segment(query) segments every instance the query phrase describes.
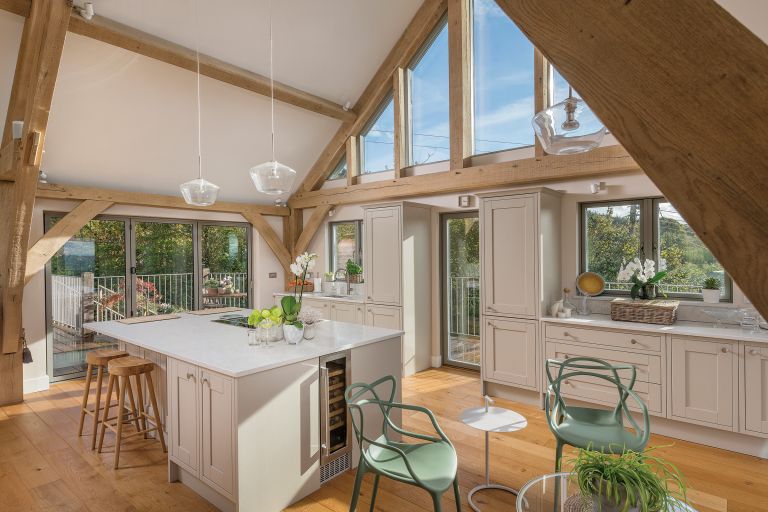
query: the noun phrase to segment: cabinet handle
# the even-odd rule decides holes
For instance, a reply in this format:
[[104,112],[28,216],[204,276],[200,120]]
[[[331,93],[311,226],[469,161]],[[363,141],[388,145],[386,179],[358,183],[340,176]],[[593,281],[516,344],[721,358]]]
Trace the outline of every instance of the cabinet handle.
[[722,353],[728,353],[728,348],[726,347],[722,347],[721,350]]
[[487,321],[488,325],[495,329],[497,328],[496,324],[491,321]]
[[369,300],[372,300],[372,297],[371,296],[367,296],[368,301]]
[[758,351],[755,349],[750,349],[749,352],[749,354],[754,356],[758,355]]
[[186,379],[189,380],[194,380],[194,375],[191,373],[187,373],[186,375]]
[[210,380],[209,382],[208,378],[203,378],[202,383],[203,384],[208,385],[209,388],[210,386]]
[[633,344],[633,345],[638,343],[636,339],[635,340],[634,338],[630,340],[631,344]]
[[564,336],[571,337],[575,337],[568,332],[566,331],[562,334],[564,334]]
[[330,306],[332,307],[331,308],[335,309],[336,305],[335,304]]

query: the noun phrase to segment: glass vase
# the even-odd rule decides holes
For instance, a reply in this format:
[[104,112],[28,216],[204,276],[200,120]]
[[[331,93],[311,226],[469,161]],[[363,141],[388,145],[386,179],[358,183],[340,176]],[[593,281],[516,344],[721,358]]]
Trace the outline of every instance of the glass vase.
[[656,299],[658,294],[657,285],[653,284],[647,284],[642,287],[643,293],[643,298],[647,300],[652,300]]
[[316,325],[313,323],[308,323],[304,324],[304,331],[303,338],[307,340],[311,340],[314,339],[316,332]]
[[299,326],[292,324],[283,324],[283,334],[287,343],[290,344],[296,344],[300,343],[303,338],[304,334],[304,326],[299,327]]

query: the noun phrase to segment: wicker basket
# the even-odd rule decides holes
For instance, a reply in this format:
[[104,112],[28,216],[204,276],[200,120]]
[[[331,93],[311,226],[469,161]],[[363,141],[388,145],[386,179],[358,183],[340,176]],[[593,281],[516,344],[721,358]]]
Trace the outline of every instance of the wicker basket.
[[614,299],[611,303],[611,319],[615,321],[621,321],[671,325],[676,321],[679,301],[661,300],[646,300]]

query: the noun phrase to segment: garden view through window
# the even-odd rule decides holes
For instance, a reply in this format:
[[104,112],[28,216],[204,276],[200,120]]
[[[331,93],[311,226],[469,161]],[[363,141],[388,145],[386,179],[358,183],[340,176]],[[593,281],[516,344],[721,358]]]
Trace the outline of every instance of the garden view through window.
[[347,261],[351,260],[358,264],[362,265],[362,221],[358,220],[351,221],[331,222],[329,231],[330,237],[329,271],[334,272],[339,269],[345,268]]
[[659,269],[669,272],[660,285],[661,290],[673,297],[697,299],[702,297],[701,288],[705,278],[714,277],[721,283],[721,300],[731,300],[731,280],[719,263],[673,206],[664,198],[657,198],[600,203],[582,204],[582,271],[596,272],[606,279],[606,293],[611,294],[627,293],[632,284],[619,282],[617,276],[623,262],[637,258],[655,260]]

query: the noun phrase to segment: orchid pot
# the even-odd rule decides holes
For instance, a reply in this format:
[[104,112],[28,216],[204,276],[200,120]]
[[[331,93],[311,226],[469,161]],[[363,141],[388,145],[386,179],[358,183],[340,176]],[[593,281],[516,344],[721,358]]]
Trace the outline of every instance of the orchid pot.
[[289,324],[283,324],[283,334],[286,341],[289,344],[295,345],[300,343],[304,336],[305,329],[304,325],[299,322]]
[[316,332],[316,328],[315,323],[306,323],[308,324],[304,324],[304,332],[303,336],[305,340],[310,340],[314,339]]

